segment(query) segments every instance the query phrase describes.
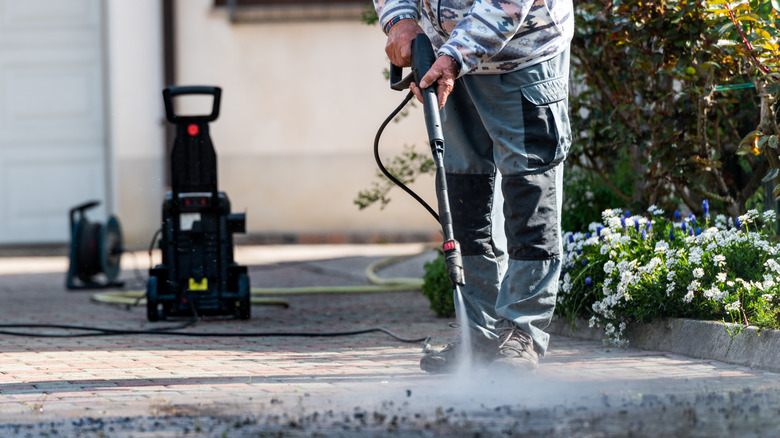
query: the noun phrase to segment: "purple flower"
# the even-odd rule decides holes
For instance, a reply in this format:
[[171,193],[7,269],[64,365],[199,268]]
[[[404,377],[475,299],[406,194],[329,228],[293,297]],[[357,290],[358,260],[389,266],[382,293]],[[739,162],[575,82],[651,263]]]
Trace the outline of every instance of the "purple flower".
[[737,230],[741,229],[741,223],[739,218],[737,216],[734,221],[735,227]]
[[695,234],[696,236],[700,235],[702,231],[700,227],[699,229],[698,226],[695,230]]
[[630,211],[626,211],[624,215],[626,219],[627,218],[630,218],[631,214],[630,215]]
[[581,263],[583,267],[587,266],[587,260],[585,259],[584,258],[581,262]]
[[687,226],[685,222],[682,222],[680,227],[683,232],[686,233],[687,231]]
[[653,230],[652,222],[648,222],[646,226],[647,231],[651,233]]
[[677,223],[678,222],[681,220],[681,216],[679,211],[677,210],[675,210],[674,215],[674,219]]
[[586,239],[591,237],[590,233],[588,231],[586,234],[585,232],[585,237]]
[[621,225],[624,232],[626,231],[626,221],[624,217],[622,217],[621,220]]
[[641,238],[643,241],[646,240],[647,236],[647,232],[646,229],[643,228],[641,231]]
[[569,234],[568,239],[570,243],[573,243],[574,241],[573,235],[571,234]]
[[675,240],[674,233],[673,229],[671,229],[669,233],[669,239],[670,241],[674,241]]
[[695,215],[691,213],[689,216],[690,222],[691,222],[691,226],[694,227],[698,224],[697,223]]
[[702,202],[704,215],[705,217],[709,217],[710,216],[709,211],[709,205],[708,200],[703,200]]
[[590,289],[592,286],[592,281],[590,277],[586,277],[585,281],[585,285],[586,289]]
[[598,226],[596,232],[599,237],[601,237],[601,233],[604,228],[603,226]]

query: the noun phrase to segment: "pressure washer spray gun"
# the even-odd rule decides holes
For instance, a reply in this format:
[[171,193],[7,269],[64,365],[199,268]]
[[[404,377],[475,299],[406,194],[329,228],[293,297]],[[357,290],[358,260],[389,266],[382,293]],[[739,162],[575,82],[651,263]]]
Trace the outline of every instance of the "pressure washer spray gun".
[[[436,91],[436,83],[422,90],[423,96],[423,106],[427,132],[436,172],[436,180],[439,214],[432,213],[441,224],[444,238],[443,248],[448,275],[454,287],[465,285],[465,281],[460,246],[454,237],[453,224],[448,195],[446,177],[443,158],[445,145]],[[436,60],[430,40],[425,34],[418,34],[412,44],[412,72],[404,78],[402,68],[391,64],[390,71],[391,88],[400,91],[407,89],[412,81],[418,84]],[[383,166],[379,165],[385,173]],[[419,197],[412,195],[420,201]]]

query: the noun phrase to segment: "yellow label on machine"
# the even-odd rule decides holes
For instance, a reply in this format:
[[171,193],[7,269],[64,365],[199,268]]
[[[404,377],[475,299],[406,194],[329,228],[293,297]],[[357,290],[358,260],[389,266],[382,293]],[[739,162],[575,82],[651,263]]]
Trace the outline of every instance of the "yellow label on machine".
[[203,278],[200,282],[196,281],[194,278],[190,278],[189,281],[189,290],[196,291],[204,291],[208,290],[208,280],[207,278]]

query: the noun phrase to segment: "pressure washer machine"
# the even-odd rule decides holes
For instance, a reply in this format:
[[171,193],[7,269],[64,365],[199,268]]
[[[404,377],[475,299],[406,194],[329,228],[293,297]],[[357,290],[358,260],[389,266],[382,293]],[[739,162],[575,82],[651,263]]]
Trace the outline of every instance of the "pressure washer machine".
[[[162,255],[162,263],[150,269],[146,292],[148,321],[156,321],[170,317],[233,316],[242,319],[249,319],[251,315],[250,285],[246,267],[235,264],[233,256],[233,233],[245,233],[245,213],[231,213],[230,202],[226,194],[217,189],[217,164],[216,155],[209,133],[209,122],[216,120],[219,114],[221,88],[211,86],[185,86],[164,88],[163,95],[167,121],[175,125],[176,134],[171,155],[171,190],[167,193],[163,203],[161,236],[159,244]],[[214,98],[210,115],[176,115],[173,98],[181,95],[209,95]]]

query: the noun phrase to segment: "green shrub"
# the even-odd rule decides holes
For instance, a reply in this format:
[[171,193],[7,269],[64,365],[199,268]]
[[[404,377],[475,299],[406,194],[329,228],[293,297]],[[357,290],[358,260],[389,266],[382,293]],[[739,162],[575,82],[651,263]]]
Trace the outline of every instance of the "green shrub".
[[422,290],[423,294],[430,302],[430,308],[435,311],[437,317],[451,317],[455,315],[453,286],[450,282],[443,253],[440,253],[436,259],[425,263]]

